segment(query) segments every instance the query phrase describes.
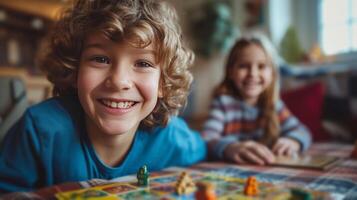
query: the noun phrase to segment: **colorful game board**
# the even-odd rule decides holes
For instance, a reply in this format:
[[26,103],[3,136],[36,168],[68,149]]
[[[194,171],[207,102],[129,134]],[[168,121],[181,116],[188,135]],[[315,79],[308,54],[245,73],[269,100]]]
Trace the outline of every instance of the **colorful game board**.
[[[175,192],[175,184],[182,171],[178,169],[176,170],[156,172],[150,174],[150,182],[148,187],[142,187],[138,186],[136,180],[123,182],[118,182],[101,185],[90,188],[60,193],[56,194],[56,199],[99,199],[103,200],[120,199],[129,199],[133,200],[138,199],[143,200],[147,199],[154,200],[173,200],[177,199],[184,200],[190,200],[195,198],[193,193],[186,195],[177,195]],[[258,188],[259,194],[255,196],[246,196],[243,192],[246,178],[234,176],[234,169],[229,173],[222,174],[218,171],[204,171],[194,170],[186,171],[191,177],[194,182],[203,181],[209,182],[215,185],[215,190],[217,199],[224,200],[234,199],[235,200],[254,200],[258,199],[279,200],[283,200],[290,199],[293,186],[284,186],[280,184],[276,184],[269,182],[260,181],[258,177],[259,184]],[[303,190],[309,193],[315,200],[330,199],[329,193],[325,192],[310,190]]]

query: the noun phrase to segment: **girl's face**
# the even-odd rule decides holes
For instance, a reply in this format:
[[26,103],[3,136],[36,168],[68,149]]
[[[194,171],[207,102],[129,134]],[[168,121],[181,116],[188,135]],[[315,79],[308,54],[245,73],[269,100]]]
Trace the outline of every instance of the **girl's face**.
[[99,33],[89,35],[84,43],[83,50],[80,61],[77,84],[79,99],[83,107],[86,114],[86,126],[89,133],[105,136],[116,135],[121,135],[126,133],[130,133],[134,134],[137,129],[140,122],[150,114],[156,105],[159,94],[160,66],[156,61],[153,46],[153,44],[145,48],[135,48],[124,43],[117,43],[107,39]]
[[259,97],[269,86],[272,82],[273,76],[273,70],[271,65],[269,64],[268,59],[265,53],[261,47],[254,44],[252,44],[242,49],[242,50],[237,57],[237,61],[235,65],[231,69],[231,77],[236,87],[239,91],[244,101],[252,105],[256,105]]

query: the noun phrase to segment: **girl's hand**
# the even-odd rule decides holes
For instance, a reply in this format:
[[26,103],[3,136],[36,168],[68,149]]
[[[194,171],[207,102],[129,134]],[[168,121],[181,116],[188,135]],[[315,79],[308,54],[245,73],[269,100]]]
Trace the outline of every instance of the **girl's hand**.
[[299,152],[300,148],[300,143],[297,141],[293,139],[286,137],[282,137],[277,140],[277,141],[273,146],[272,151],[273,151],[275,155],[279,156],[283,155],[288,156],[296,155]]
[[224,156],[230,160],[231,160],[238,164],[249,164],[247,163],[262,165],[268,164],[274,162],[275,158],[274,154],[264,145],[254,141],[246,141],[242,142],[236,142],[232,144],[228,145],[224,152]]

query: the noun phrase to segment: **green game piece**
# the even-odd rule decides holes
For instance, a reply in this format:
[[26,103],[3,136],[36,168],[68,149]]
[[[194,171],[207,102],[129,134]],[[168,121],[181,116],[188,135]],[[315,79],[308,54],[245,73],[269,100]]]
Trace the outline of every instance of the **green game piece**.
[[292,199],[297,200],[312,200],[313,198],[312,194],[304,190],[297,188],[293,188],[290,190],[292,195]]
[[146,165],[142,165],[144,166],[140,167],[137,173],[137,178],[138,182],[137,182],[139,186],[148,186],[149,182],[149,174],[147,168],[147,166]]

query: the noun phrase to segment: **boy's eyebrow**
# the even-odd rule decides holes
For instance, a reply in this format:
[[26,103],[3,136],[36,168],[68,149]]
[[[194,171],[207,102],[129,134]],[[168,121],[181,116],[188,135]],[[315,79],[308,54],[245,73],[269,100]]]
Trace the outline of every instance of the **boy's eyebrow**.
[[[127,50],[130,51],[134,53],[141,54],[154,54],[155,56],[156,52],[156,51],[152,49],[136,48],[132,48]],[[101,43],[91,43],[84,45],[83,51],[84,50],[91,48],[96,48],[105,49],[106,46],[108,46]]]
[[104,48],[105,45],[104,45],[100,43],[88,43],[90,44],[85,44],[83,48],[83,49],[96,48]]
[[140,48],[136,49],[132,49],[128,50],[134,53],[141,54],[151,54],[155,55],[156,53],[156,51],[152,49],[147,49]]

